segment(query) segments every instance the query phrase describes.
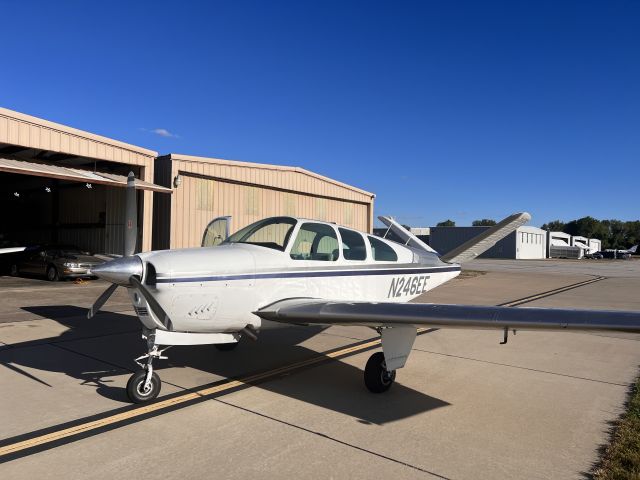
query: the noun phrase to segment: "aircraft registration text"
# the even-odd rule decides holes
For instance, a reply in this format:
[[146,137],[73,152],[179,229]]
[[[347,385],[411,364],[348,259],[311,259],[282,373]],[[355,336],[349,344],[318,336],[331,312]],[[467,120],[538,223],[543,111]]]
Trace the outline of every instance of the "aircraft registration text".
[[426,292],[427,280],[431,277],[428,275],[418,275],[420,276],[403,277],[393,278],[389,289],[388,298],[420,294]]

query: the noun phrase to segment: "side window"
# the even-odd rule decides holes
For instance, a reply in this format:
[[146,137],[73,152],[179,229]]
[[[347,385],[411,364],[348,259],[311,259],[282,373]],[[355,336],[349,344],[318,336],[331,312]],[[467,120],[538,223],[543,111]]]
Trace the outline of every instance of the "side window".
[[342,238],[343,255],[346,260],[366,260],[366,249],[363,237],[358,233],[354,231],[339,228],[339,231]]
[[396,252],[389,245],[382,241],[374,237],[368,236],[369,244],[370,242],[373,257],[375,261],[397,261],[398,259]]
[[294,242],[290,254],[291,258],[295,260],[305,260],[336,261],[339,255],[337,236],[334,229],[328,225],[315,223],[303,223]]

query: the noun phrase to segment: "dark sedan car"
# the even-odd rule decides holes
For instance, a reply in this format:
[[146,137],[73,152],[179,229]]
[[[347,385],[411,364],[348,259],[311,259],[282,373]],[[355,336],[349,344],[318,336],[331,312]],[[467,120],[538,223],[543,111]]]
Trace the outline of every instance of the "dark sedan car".
[[95,266],[104,263],[104,261],[77,247],[69,245],[42,245],[44,246],[29,247],[15,258],[12,264],[10,273],[15,276],[21,274],[44,275],[49,281],[55,281],[66,278],[91,277],[90,269]]

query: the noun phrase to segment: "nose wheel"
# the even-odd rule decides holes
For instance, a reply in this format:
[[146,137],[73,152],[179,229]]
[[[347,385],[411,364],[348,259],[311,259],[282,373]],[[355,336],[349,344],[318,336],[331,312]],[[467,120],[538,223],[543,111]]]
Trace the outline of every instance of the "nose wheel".
[[161,381],[157,373],[152,372],[149,381],[147,382],[147,370],[140,370],[132,375],[127,383],[126,391],[129,399],[134,403],[144,403],[155,399],[159,394],[161,387]]
[[151,401],[157,397],[161,389],[161,381],[159,376],[154,372],[152,363],[154,359],[165,359],[169,358],[161,354],[170,347],[159,350],[157,345],[149,341],[149,349],[148,353],[134,360],[143,369],[134,373],[127,382],[126,392],[130,401],[134,403],[145,403]]
[[364,379],[366,387],[373,393],[382,393],[386,391],[391,387],[395,380],[396,374],[396,370],[387,370],[383,352],[376,352],[368,359],[364,372]]

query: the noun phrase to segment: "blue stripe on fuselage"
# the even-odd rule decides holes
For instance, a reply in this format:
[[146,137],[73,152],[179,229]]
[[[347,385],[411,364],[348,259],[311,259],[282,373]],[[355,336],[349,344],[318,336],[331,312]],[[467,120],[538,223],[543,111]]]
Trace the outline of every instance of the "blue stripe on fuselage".
[[429,273],[450,272],[462,270],[459,266],[439,267],[415,268],[364,270],[321,271],[284,272],[276,273],[266,273],[244,274],[226,275],[195,277],[163,278],[157,278],[156,283],[208,282],[217,281],[257,279],[286,278],[301,278],[343,276],[359,276],[382,275],[399,275]]

